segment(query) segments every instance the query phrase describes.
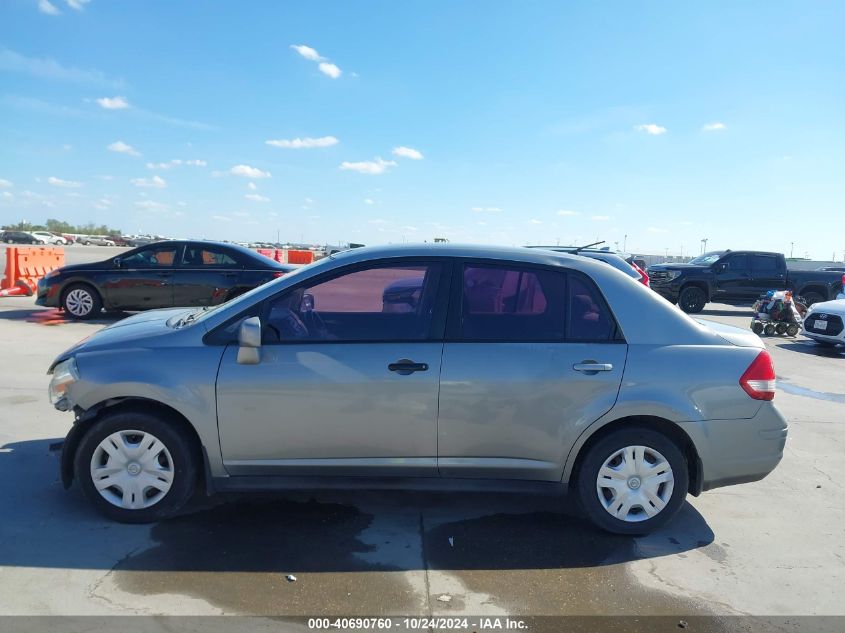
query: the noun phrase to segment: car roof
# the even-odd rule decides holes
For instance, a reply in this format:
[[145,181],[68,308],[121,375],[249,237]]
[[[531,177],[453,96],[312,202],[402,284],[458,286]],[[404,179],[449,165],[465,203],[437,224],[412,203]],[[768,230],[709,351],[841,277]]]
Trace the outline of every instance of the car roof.
[[419,244],[401,244],[364,247],[342,251],[328,256],[334,260],[351,262],[385,258],[412,257],[449,257],[487,259],[498,259],[540,264],[561,265],[561,259],[582,260],[576,256],[539,249],[529,249],[522,247],[510,247],[504,246],[448,243],[421,243]]
[[287,271],[294,269],[295,265],[280,263],[253,250],[233,243],[205,240],[164,240],[150,244],[172,243],[190,245],[217,247],[234,251],[256,261]]

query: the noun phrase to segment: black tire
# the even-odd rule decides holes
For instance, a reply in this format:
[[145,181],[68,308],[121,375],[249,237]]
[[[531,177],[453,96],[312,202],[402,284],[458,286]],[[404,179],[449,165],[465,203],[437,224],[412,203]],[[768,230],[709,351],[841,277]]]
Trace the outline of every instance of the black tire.
[[[157,412],[124,409],[104,414],[88,431],[81,440],[75,455],[74,466],[75,477],[88,501],[103,515],[112,520],[124,523],[147,523],[166,519],[176,514],[190,499],[196,488],[199,460],[195,444],[179,423]],[[133,430],[151,434],[164,445],[172,458],[173,477],[171,487],[162,498],[147,508],[131,509],[119,507],[105,499],[96,488],[90,471],[91,463],[95,451],[101,442],[115,432]]]
[[787,326],[787,335],[791,337],[797,336],[800,331],[800,325],[793,323]]
[[786,334],[787,330],[787,324],[782,322],[777,324],[776,323],[775,329],[776,333],[781,336]]
[[704,308],[707,302],[707,296],[704,290],[696,286],[687,286],[680,292],[678,304],[681,309],[686,313],[691,314],[700,313]]
[[[63,290],[62,294],[61,303],[66,315],[76,319],[80,319],[84,320],[94,318],[101,312],[103,305],[99,294],[91,285],[80,283],[72,284]],[[79,302],[74,302],[73,297],[81,295],[79,294],[84,292],[90,297],[90,309],[86,312],[82,311],[77,306]],[[76,293],[72,297],[71,293]]]
[[751,327],[752,331],[756,334],[759,335],[763,333],[764,327],[763,323],[759,321],[754,321]]
[[[671,519],[677,512],[685,500],[689,485],[687,463],[684,454],[674,442],[662,433],[645,427],[633,426],[629,428],[618,429],[607,434],[590,447],[580,460],[576,476],[576,488],[580,504],[587,518],[595,525],[603,530],[617,534],[634,535],[650,533]],[[660,453],[670,465],[675,480],[670,498],[663,509],[651,518],[634,522],[624,521],[611,515],[600,500],[597,485],[599,471],[607,459],[620,450],[629,446],[644,446]]]
[[812,292],[808,292],[804,294],[803,293],[802,297],[804,301],[802,303],[808,307],[816,303],[825,301],[825,299],[820,293]]
[[764,328],[764,332],[766,336],[771,336],[775,334],[775,325],[771,323],[767,323]]

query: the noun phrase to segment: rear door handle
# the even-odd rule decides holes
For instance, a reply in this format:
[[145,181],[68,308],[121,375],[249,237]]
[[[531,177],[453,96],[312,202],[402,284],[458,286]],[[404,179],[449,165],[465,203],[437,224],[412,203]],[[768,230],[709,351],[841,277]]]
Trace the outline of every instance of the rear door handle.
[[573,370],[591,375],[602,372],[612,371],[613,365],[609,363],[599,363],[586,361],[581,363],[577,363],[572,366]]
[[417,363],[408,359],[401,359],[388,365],[388,369],[401,375],[409,375],[418,371],[427,371],[429,367],[427,363]]

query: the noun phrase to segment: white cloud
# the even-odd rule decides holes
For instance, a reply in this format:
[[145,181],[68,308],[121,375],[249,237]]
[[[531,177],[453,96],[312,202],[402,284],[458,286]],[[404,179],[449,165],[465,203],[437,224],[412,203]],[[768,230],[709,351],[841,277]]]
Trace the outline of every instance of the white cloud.
[[154,175],[151,179],[143,178],[137,178],[129,180],[135,187],[151,188],[166,188],[166,181],[157,175]]
[[311,61],[322,61],[324,58],[314,49],[306,45],[291,45],[291,48],[304,58]]
[[134,203],[136,207],[147,210],[152,211],[163,211],[167,209],[167,205],[157,202],[149,200],[144,200],[142,201],[138,201]]
[[213,215],[212,218],[219,221],[230,222],[231,218],[221,215]]
[[44,79],[57,80],[75,83],[119,87],[123,83],[109,80],[99,71],[64,67],[53,59],[27,57],[8,49],[0,48],[0,70],[23,73]]
[[636,130],[644,132],[650,135],[661,135],[667,132],[666,128],[656,124],[652,123],[648,124],[643,124],[635,126]]
[[318,66],[319,70],[324,74],[334,79],[341,77],[342,72],[338,66],[333,63],[327,62],[320,62]]
[[253,182],[249,182],[247,186],[249,190],[253,191],[257,190],[257,185]]
[[345,161],[340,165],[340,169],[354,171],[364,174],[377,175],[383,174],[388,168],[396,166],[395,161],[386,161],[379,157],[372,161],[351,162]]
[[122,96],[118,96],[114,97],[109,97],[97,98],[96,101],[102,108],[111,110],[126,109],[130,107],[128,100]]
[[133,156],[140,156],[140,153],[131,146],[121,141],[116,141],[107,146],[108,150],[113,152],[122,153]]
[[309,137],[290,139],[278,139],[265,141],[266,144],[274,147],[296,149],[305,149],[327,147],[336,145],[339,141],[335,136],[325,136],[324,137],[314,138]]
[[709,123],[703,126],[702,130],[706,132],[717,131],[722,131],[726,129],[726,125],[720,122],[715,122]]
[[647,227],[647,231],[651,233],[667,233],[668,231],[667,229],[653,226]]
[[419,228],[414,226],[403,226],[402,229],[406,231],[413,232],[419,231]]
[[229,171],[230,174],[253,179],[271,178],[271,173],[263,171],[255,167],[241,164],[232,167]]
[[38,9],[41,13],[54,16],[62,14],[61,13],[58,8],[54,5],[48,0],[39,0],[38,5]]
[[422,153],[415,149],[403,146],[397,146],[392,151],[393,155],[399,157],[408,158],[414,160],[421,160],[424,158]]
[[367,198],[363,200],[364,203],[368,205],[372,205],[376,203],[375,202],[372,198]]
[[91,0],[66,0],[67,5],[71,8],[78,11],[82,11],[84,9],[84,5],[88,4]]
[[604,215],[595,215],[590,218],[594,221],[608,221],[610,220],[610,216]]
[[542,221],[541,221],[537,219],[531,219],[530,222],[531,224],[538,225],[542,224]]
[[557,211],[557,215],[559,216],[563,216],[565,217],[578,215],[578,212],[572,210],[568,210],[562,209]]
[[263,196],[259,194],[245,194],[243,198],[256,202],[268,202],[271,200],[267,197]]
[[472,211],[478,213],[499,213],[503,210],[498,207],[483,207],[477,206],[471,208]]
[[10,199],[14,198],[14,194],[11,194],[13,193],[7,191],[3,191],[2,194],[0,194],[3,198]]
[[10,188],[14,186],[12,182],[8,180],[4,179],[0,179],[0,188]]
[[171,159],[170,161],[157,163],[147,162],[146,167],[150,169],[166,170],[181,165],[198,166],[203,167],[207,165],[206,161],[197,159],[195,160],[191,160]]
[[47,179],[48,183],[53,186],[67,188],[78,188],[83,186],[83,183],[76,181],[71,181],[60,179],[52,176]]

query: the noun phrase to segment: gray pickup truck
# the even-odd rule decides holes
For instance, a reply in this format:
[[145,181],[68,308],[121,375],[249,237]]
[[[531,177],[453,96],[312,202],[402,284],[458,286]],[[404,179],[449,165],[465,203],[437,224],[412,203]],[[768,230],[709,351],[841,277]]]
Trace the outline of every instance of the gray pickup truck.
[[709,301],[744,302],[750,304],[763,293],[769,290],[791,290],[794,295],[802,297],[808,305],[833,299],[843,290],[843,274],[836,271],[809,271],[789,270],[783,254],[770,252],[725,250],[706,253],[684,264],[672,263],[654,265],[648,268],[652,289],[688,313],[700,313]]

